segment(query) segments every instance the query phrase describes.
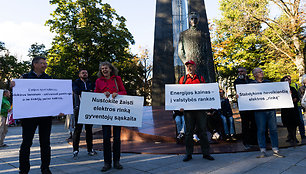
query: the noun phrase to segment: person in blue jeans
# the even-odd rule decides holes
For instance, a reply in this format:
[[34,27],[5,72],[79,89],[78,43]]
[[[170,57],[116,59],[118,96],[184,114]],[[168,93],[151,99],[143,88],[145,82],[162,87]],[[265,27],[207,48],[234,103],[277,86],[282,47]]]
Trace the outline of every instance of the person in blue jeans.
[[[279,153],[278,142],[277,122],[276,117],[276,110],[274,109],[267,109],[265,110],[257,110],[254,112],[256,124],[257,126],[257,137],[258,143],[260,150],[260,155],[256,158],[262,158],[267,157],[266,150],[266,139],[265,134],[267,126],[268,127],[272,145],[273,155],[277,157],[285,157]],[[260,68],[255,68],[252,72],[255,79],[252,83],[266,83],[271,81],[264,79],[264,73],[262,69]]]
[[176,123],[177,131],[177,139],[182,139],[184,136],[186,128],[185,123],[184,117],[184,113],[180,111],[175,110],[174,112],[173,110],[173,117]]
[[219,91],[220,94],[221,108],[219,111],[219,113],[221,117],[223,124],[223,125],[225,136],[226,141],[230,141],[231,140],[235,141],[236,139],[234,136],[235,132],[234,121],[233,117],[233,113],[229,102],[229,99],[224,96],[224,91],[225,90],[221,89]]

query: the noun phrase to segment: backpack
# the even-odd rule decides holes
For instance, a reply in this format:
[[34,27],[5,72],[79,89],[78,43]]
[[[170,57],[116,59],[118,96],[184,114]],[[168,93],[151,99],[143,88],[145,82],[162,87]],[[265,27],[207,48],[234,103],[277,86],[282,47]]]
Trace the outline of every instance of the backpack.
[[[187,80],[187,74],[185,74],[184,77],[184,79],[182,84],[185,84]],[[195,74],[197,78],[198,78],[201,83],[202,81],[201,80],[202,76],[200,76],[196,74]],[[204,79],[204,78],[203,77],[203,79]]]

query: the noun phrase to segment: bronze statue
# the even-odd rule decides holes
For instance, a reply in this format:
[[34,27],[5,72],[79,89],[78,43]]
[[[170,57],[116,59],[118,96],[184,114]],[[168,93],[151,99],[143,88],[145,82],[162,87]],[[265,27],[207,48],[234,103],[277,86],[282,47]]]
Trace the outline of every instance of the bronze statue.
[[197,65],[196,69],[196,73],[203,76],[204,77],[206,82],[215,82],[215,78],[213,58],[210,55],[212,54],[208,52],[212,50],[210,50],[210,42],[209,33],[206,33],[198,28],[199,19],[199,15],[195,12],[191,12],[189,16],[189,20],[190,28],[180,33],[179,41],[178,46],[178,55],[182,61],[184,63],[190,60],[193,60],[196,64]]

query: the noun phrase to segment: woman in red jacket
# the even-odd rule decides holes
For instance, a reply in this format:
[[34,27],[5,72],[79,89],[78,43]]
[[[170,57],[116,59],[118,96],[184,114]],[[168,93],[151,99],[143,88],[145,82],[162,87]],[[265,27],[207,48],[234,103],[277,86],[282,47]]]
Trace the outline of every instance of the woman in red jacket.
[[[107,98],[111,96],[113,98],[114,98],[119,95],[126,95],[126,91],[123,85],[123,83],[120,76],[117,76],[118,71],[116,67],[114,67],[111,63],[107,62],[102,62],[100,65],[98,74],[99,78],[96,81],[95,92],[100,93],[104,93]],[[101,171],[104,172],[109,170],[112,166],[111,165],[112,163],[111,144],[110,140],[111,136],[111,126],[109,125],[102,125],[103,134],[104,160],[104,165]],[[121,143],[120,140],[121,126],[113,126],[113,162],[114,168],[118,169],[122,169],[123,168],[121,164],[119,163],[120,159],[120,147]]]

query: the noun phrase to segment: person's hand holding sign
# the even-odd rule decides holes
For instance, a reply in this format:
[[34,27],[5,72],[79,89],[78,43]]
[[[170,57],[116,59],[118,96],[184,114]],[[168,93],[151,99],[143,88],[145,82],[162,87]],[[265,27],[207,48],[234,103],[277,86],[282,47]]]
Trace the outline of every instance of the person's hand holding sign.
[[110,96],[110,92],[107,91],[105,92],[104,93],[107,98]]
[[115,92],[112,94],[112,98],[115,99],[115,97],[119,96],[117,95],[119,94]]

